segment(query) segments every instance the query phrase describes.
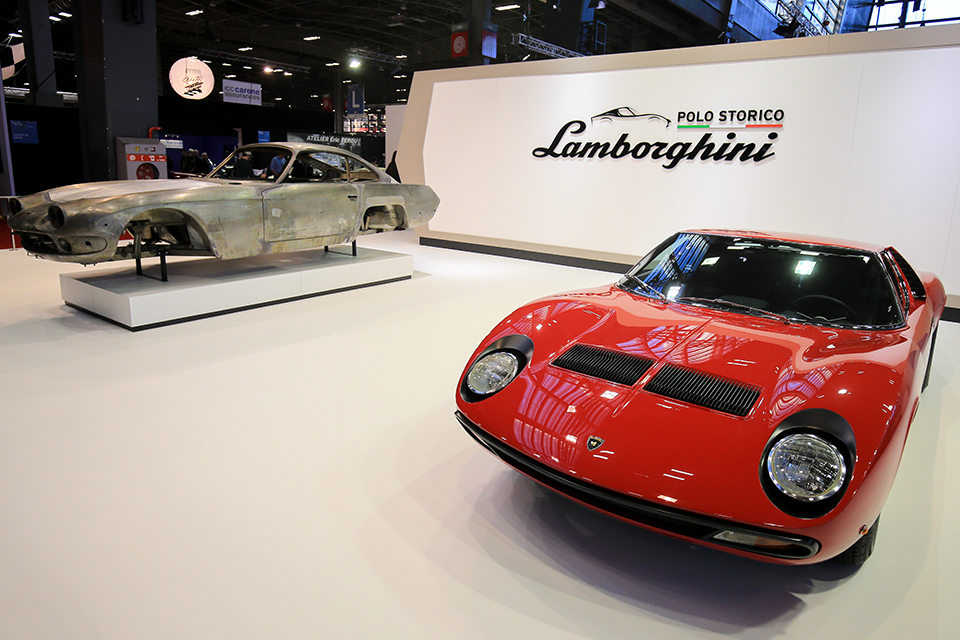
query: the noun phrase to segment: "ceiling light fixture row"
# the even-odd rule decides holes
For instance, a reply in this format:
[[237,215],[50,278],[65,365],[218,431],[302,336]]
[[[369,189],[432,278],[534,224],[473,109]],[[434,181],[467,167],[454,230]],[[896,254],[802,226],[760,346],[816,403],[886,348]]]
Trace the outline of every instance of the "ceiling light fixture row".
[[247,64],[256,67],[277,69],[283,72],[287,72],[298,73],[306,75],[311,71],[311,67],[279,62],[251,56],[247,56],[228,52],[206,49],[199,49],[198,53],[205,56],[217,58],[225,60]]

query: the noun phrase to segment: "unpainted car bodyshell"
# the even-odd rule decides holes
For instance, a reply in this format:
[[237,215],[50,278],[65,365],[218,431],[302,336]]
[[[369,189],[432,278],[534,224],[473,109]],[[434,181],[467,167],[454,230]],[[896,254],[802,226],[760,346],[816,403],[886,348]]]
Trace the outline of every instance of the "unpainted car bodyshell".
[[[86,264],[133,257],[129,251],[118,251],[123,233],[138,221],[177,227],[182,231],[175,246],[165,247],[171,255],[212,255],[222,260],[348,243],[363,233],[415,227],[430,221],[440,201],[429,186],[397,183],[383,172],[343,149],[305,143],[277,143],[250,146],[259,151],[275,150],[296,156],[302,153],[338,154],[363,165],[371,181],[297,182],[292,180],[294,163],[290,161],[278,180],[216,178],[223,164],[206,177],[171,180],[117,181],[73,185],[53,189],[18,199],[18,211],[8,216],[8,225],[19,235],[28,251],[46,259]],[[51,207],[58,208],[62,213],[51,212]]]
[[[821,561],[845,552],[877,519],[894,480],[912,418],[916,412],[936,326],[945,303],[943,287],[932,274],[921,274],[926,299],[910,296],[904,326],[886,330],[847,329],[781,321],[635,295],[614,285],[534,300],[508,316],[479,345],[461,375],[457,402],[462,425],[490,449],[519,453],[531,466],[515,465],[524,472],[540,466],[547,474],[527,473],[540,481],[554,472],[587,486],[586,493],[559,487],[560,491],[591,506],[661,533],[771,562],[801,564]],[[827,513],[810,518],[787,514],[771,501],[761,484],[766,449],[777,431],[793,421],[800,425],[826,417],[846,422],[856,438],[852,469],[840,501]],[[605,503],[583,498],[595,486],[672,518],[685,516],[815,541],[815,553],[803,558],[785,558],[723,544],[625,515]],[[650,381],[668,364],[760,390],[752,410],[743,417],[649,392]],[[532,342],[532,356],[514,381],[493,396],[481,400],[463,392],[465,375],[487,348],[509,336],[527,336]],[[654,365],[630,387],[555,366],[556,359],[579,343],[651,359]],[[819,245],[850,246],[830,239],[792,235],[791,240]],[[881,248],[860,244],[859,250],[879,252]]]

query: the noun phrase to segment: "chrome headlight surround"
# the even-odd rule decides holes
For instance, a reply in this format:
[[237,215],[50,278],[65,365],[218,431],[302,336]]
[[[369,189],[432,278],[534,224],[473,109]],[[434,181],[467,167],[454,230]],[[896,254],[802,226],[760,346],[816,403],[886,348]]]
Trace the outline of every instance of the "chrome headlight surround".
[[845,420],[836,413],[822,409],[810,409],[794,414],[783,421],[770,437],[761,457],[759,468],[760,481],[766,495],[777,508],[791,516],[807,519],[821,517],[837,506],[844,496],[853,474],[856,457],[856,446],[853,430]]
[[461,398],[467,402],[473,403],[489,398],[508,386],[524,369],[533,356],[533,341],[523,334],[516,334],[499,339],[483,350],[470,364],[465,371],[459,390]]

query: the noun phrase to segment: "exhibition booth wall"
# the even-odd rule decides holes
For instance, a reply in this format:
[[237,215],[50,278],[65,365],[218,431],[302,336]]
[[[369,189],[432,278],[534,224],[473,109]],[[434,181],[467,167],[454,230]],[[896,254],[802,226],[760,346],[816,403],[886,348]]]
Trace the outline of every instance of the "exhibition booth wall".
[[960,25],[429,71],[416,74],[401,136],[398,160],[405,180],[430,184],[441,198],[441,208],[421,236],[421,242],[544,254],[617,265],[632,263],[666,236],[684,228],[715,227],[810,233],[896,246],[919,270],[938,272],[950,294],[960,294],[960,125]]

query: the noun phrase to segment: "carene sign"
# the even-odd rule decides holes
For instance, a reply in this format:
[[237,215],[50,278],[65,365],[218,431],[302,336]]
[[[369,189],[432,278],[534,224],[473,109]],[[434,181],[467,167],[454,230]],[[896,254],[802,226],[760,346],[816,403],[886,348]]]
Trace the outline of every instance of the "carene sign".
[[200,100],[210,95],[214,87],[214,74],[207,64],[194,57],[178,59],[170,68],[169,79],[171,86],[177,94],[187,99]]

